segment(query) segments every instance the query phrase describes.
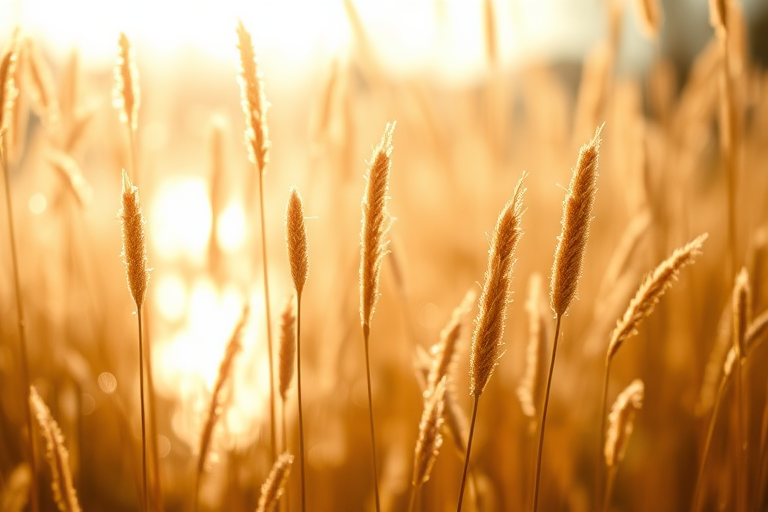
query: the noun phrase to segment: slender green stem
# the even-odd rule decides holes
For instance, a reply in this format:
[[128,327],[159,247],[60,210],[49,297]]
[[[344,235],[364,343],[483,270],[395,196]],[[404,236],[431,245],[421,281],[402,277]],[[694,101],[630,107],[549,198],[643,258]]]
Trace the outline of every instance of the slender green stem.
[[548,409],[550,391],[554,367],[562,317],[558,316],[557,320],[554,340],[552,348],[552,352],[549,366],[547,382],[545,390],[542,412],[542,416],[540,424],[540,432],[538,445],[534,485],[533,506],[533,512],[538,511],[538,497],[539,493],[541,465],[543,450],[545,432],[546,420]]
[[602,386],[602,396],[600,408],[600,423],[599,440],[596,461],[595,486],[595,510],[599,509],[600,505],[602,481],[602,474],[604,462],[604,452],[606,429],[606,419],[608,391],[608,383],[612,358],[610,354],[606,359],[604,367],[604,374]]
[[699,468],[693,495],[692,508],[692,512],[698,512],[701,507],[701,501],[704,483],[704,479],[705,471],[714,431],[722,400],[728,380],[728,376],[724,375],[721,381],[713,407],[713,410],[710,419],[704,447],[699,464]]
[[474,402],[469,435],[462,478],[457,508],[457,512],[461,512],[464,492],[467,476],[473,438],[475,424],[479,400],[480,394],[474,396]]
[[305,459],[304,436],[302,401],[301,355],[301,293],[297,293],[297,351],[297,377],[298,399],[299,421],[300,460],[301,462],[301,490],[302,512],[306,511],[305,469]]
[[9,171],[6,140],[4,134],[0,139],[0,152],[2,156],[2,161],[5,189],[6,206],[13,271],[14,291],[17,308],[17,320],[19,332],[22,383],[23,387],[22,401],[25,405],[25,412],[29,445],[29,462],[31,474],[30,485],[30,494],[31,512],[39,512],[37,480],[37,467],[32,414],[28,398],[31,384],[28,357],[23,305],[21,293],[20,278],[17,247],[16,245],[10,188]]
[[380,512],[380,504],[378,482],[378,468],[376,450],[373,406],[372,402],[371,381],[369,350],[369,342],[370,326],[364,323],[363,328],[365,350],[366,366],[367,388],[369,411],[369,420],[372,456],[373,465],[376,512]]
[[420,485],[415,485],[415,484],[411,486],[411,489],[409,501],[408,512],[413,512],[416,501],[416,499]]
[[146,436],[145,408],[144,391],[144,357],[142,327],[142,309],[137,305],[138,328],[139,338],[139,362],[140,394],[141,423],[142,437],[142,469],[143,485],[142,510],[147,511],[148,507],[147,482],[147,469]]
[[616,474],[618,467],[614,466],[609,468],[606,483],[605,492],[603,497],[601,510],[604,512],[608,512],[609,508],[610,500],[612,493],[615,480]]
[[263,279],[264,287],[264,296],[266,319],[267,340],[269,367],[270,397],[270,426],[272,463],[277,459],[276,446],[275,393],[274,379],[271,314],[269,288],[267,253],[267,240],[266,233],[264,207],[263,174],[262,169],[257,169],[259,180],[259,197],[260,217],[262,244]]

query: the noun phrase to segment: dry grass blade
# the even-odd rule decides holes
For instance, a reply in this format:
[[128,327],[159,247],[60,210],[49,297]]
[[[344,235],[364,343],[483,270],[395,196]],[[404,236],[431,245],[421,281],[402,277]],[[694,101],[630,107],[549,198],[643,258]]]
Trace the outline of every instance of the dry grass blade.
[[248,319],[249,309],[246,304],[242,311],[241,316],[228,342],[218,371],[200,441],[199,450],[199,456],[197,468],[198,490],[200,478],[203,472],[215,427],[223,412],[223,404],[221,395],[227,383],[231,380],[234,366],[235,358],[242,348],[241,341],[244,329]]
[[448,323],[441,332],[439,342],[432,349],[432,361],[427,380],[427,385],[425,396],[428,397],[436,388],[440,380],[449,374],[455,362],[457,347],[462,335],[466,316],[474,305],[477,295],[474,289],[469,289],[465,295],[460,305],[455,308]]
[[662,21],[662,16],[658,0],[635,0],[635,5],[643,34],[649,39],[654,39],[658,37]]
[[291,187],[286,213],[285,227],[286,233],[286,242],[292,278],[298,295],[301,295],[308,276],[308,262],[307,233],[304,219],[304,215],[302,199],[296,187]]
[[564,316],[576,294],[577,288],[582,272],[584,256],[589,235],[589,230],[596,191],[598,161],[602,126],[599,126],[591,141],[581,148],[577,164],[574,169],[569,189],[563,204],[562,228],[555,254],[551,280],[551,306],[557,318]]
[[146,244],[144,228],[145,222],[139,199],[138,188],[133,185],[127,173],[123,169],[122,180],[122,208],[119,213],[122,223],[123,256],[127,274],[128,287],[136,306],[140,309],[143,304],[149,279],[149,270],[147,266],[147,259]]
[[46,441],[46,458],[50,466],[52,477],[51,485],[55,502],[60,512],[80,512],[81,510],[74,487],[69,462],[69,454],[64,445],[64,440],[58,425],[51,415],[50,411],[34,387],[30,387],[29,402],[35,413],[43,436]]
[[523,184],[525,172],[516,185],[512,198],[505,206],[498,217],[489,252],[488,268],[485,275],[485,283],[479,301],[479,311],[476,319],[472,342],[472,351],[470,359],[470,394],[477,397],[483,392],[501,355],[499,350],[503,345],[503,337],[505,325],[507,305],[510,301],[510,286],[515,249],[522,234],[521,221],[523,213],[523,197],[525,190]]
[[54,95],[50,69],[40,53],[39,49],[31,38],[26,38],[24,42],[27,55],[27,65],[25,69],[28,75],[30,87],[35,107],[44,124],[52,124],[57,122],[59,117],[59,108],[55,93]]
[[743,360],[747,355],[747,348],[746,344],[747,336],[748,323],[750,319],[751,303],[749,277],[746,268],[742,268],[740,272],[737,276],[733,294],[732,304],[733,324],[732,330],[733,334],[733,343],[738,351],[739,358]]
[[642,320],[651,314],[655,306],[663,295],[670,287],[683,267],[694,262],[695,258],[700,254],[702,245],[708,235],[704,233],[681,248],[677,249],[651,273],[646,277],[633,298],[623,316],[618,322],[612,334],[608,350],[607,358],[610,360],[625,340],[635,334]]
[[93,190],[89,183],[84,177],[82,172],[78,164],[72,157],[65,153],[60,151],[54,151],[47,159],[57,174],[64,182],[68,191],[76,201],[81,208],[85,208],[93,200]]
[[420,486],[429,480],[431,469],[438,455],[443,442],[441,430],[444,421],[443,415],[445,400],[446,378],[444,375],[435,387],[433,392],[425,404],[419,427],[419,436],[415,448],[412,486]]
[[529,277],[528,294],[525,306],[528,316],[528,342],[526,352],[526,362],[524,375],[516,391],[524,415],[530,418],[536,418],[536,401],[537,383],[540,377],[541,356],[546,344],[546,331],[544,321],[544,313],[541,306],[542,300],[542,278],[540,274],[534,273]]
[[610,425],[608,431],[604,453],[608,468],[613,467],[620,463],[624,456],[629,438],[633,430],[635,413],[642,408],[644,393],[644,385],[642,381],[636,379],[616,398],[609,417]]
[[287,395],[293,377],[296,352],[296,334],[295,330],[296,324],[296,316],[294,312],[294,299],[291,295],[287,300],[281,315],[280,328],[279,363],[279,391],[283,401],[287,400]]
[[31,479],[31,474],[28,464],[22,463],[13,469],[0,495],[0,511],[5,512],[23,512],[28,502]]
[[379,281],[382,262],[388,251],[388,242],[385,238],[392,222],[387,208],[388,192],[391,166],[392,138],[395,122],[387,124],[380,142],[374,151],[367,176],[367,184],[362,204],[363,213],[361,239],[360,290],[360,312],[363,329],[367,332],[370,328],[370,324],[379,293]]
[[274,512],[282,495],[290,474],[291,466],[294,459],[292,455],[286,453],[281,455],[276,461],[267,479],[261,488],[261,495],[258,503],[257,512]]
[[462,457],[465,453],[467,449],[465,439],[467,438],[468,426],[468,419],[464,411],[456,398],[456,392],[451,381],[447,381],[444,396],[444,405],[443,416],[445,421],[444,425],[453,440],[458,452]]
[[263,80],[258,65],[250,33],[246,29],[242,22],[238,19],[237,33],[240,58],[240,65],[238,80],[241,90],[241,102],[245,117],[245,141],[251,162],[257,165],[259,172],[265,173],[269,158],[269,152],[270,146],[267,121],[267,110],[269,105],[265,98]]
[[121,121],[128,125],[133,134],[137,128],[137,120],[140,103],[139,77],[133,49],[129,40],[125,34],[121,32],[118,41],[118,56],[114,70],[113,106],[119,111]]

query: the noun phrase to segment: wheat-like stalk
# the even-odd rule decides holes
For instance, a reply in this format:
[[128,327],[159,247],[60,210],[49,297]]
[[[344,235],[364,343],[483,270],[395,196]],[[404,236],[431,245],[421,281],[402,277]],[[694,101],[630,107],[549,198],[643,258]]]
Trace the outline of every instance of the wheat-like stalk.
[[510,301],[510,287],[515,250],[522,233],[523,198],[525,191],[523,183],[527,175],[523,173],[514,190],[512,198],[508,201],[498,216],[489,251],[488,266],[485,275],[485,281],[478,305],[479,310],[475,322],[470,359],[470,395],[474,396],[474,401],[464,466],[457,507],[457,512],[461,512],[479,400],[501,356],[500,350],[503,345],[503,339],[507,306]]
[[12,118],[15,104],[18,93],[18,85],[14,78],[16,74],[16,68],[18,61],[18,46],[17,37],[14,36],[0,61],[0,136],[3,140],[3,144],[2,151],[7,151],[6,145],[8,140],[13,138],[13,134],[9,133],[13,128]]
[[733,318],[732,322],[733,344],[737,357],[735,368],[737,431],[736,438],[736,475],[738,484],[737,491],[739,510],[746,511],[747,489],[746,480],[748,473],[749,463],[747,450],[748,436],[744,430],[744,425],[748,423],[745,417],[746,409],[744,402],[744,390],[746,382],[744,363],[747,357],[746,338],[746,332],[750,314],[751,302],[749,284],[749,277],[746,268],[742,268],[736,278],[732,296],[732,310]]
[[44,123],[50,125],[57,122],[59,118],[59,106],[55,95],[53,91],[53,87],[50,69],[40,53],[39,49],[32,38],[25,38],[24,43],[27,56],[27,65],[25,69],[27,72],[28,80],[36,109]]
[[466,315],[470,312],[477,298],[477,294],[474,289],[469,289],[460,304],[455,308],[449,321],[440,334],[440,340],[432,349],[432,361],[427,379],[425,398],[435,390],[439,381],[450,373],[456,358],[458,345],[463,333]]
[[706,233],[701,235],[682,247],[677,249],[652,272],[647,275],[612,333],[607,355],[607,359],[611,359],[626,340],[635,334],[642,320],[651,314],[655,306],[663,295],[669,289],[683,267],[694,262],[696,257],[700,254],[702,245],[708,236]]
[[43,436],[46,442],[46,458],[49,464],[52,476],[51,486],[55,502],[60,512],[80,512],[81,510],[74,487],[69,462],[69,454],[64,444],[64,440],[60,429],[57,423],[53,418],[48,408],[33,385],[30,389],[29,402],[34,410]]
[[214,431],[219,419],[223,413],[225,404],[221,396],[225,387],[232,378],[236,356],[242,349],[242,338],[249,313],[249,308],[247,304],[243,308],[240,318],[233,331],[226,346],[224,354],[220,364],[200,440],[198,462],[196,470],[195,507],[197,509],[200,484],[204,470]]
[[280,338],[279,349],[279,392],[283,401],[287,401],[287,395],[293,378],[296,352],[296,316],[294,310],[294,297],[290,295],[287,299],[281,315],[279,333]]
[[54,151],[48,156],[48,161],[56,172],[58,176],[62,179],[67,189],[77,203],[80,208],[84,208],[90,203],[93,198],[93,190],[90,184],[85,178],[82,171],[76,161],[69,155],[60,151]]
[[644,395],[644,383],[640,380],[636,379],[618,396],[612,407],[609,417],[609,427],[604,451],[606,463],[609,468],[618,465],[624,457],[629,438],[633,430],[635,413],[642,407]]
[[635,0],[635,6],[640,23],[641,29],[644,35],[649,39],[654,39],[658,37],[662,21],[662,16],[658,0]]
[[535,273],[530,276],[528,286],[528,294],[525,306],[528,317],[528,341],[526,351],[526,361],[524,375],[516,391],[524,415],[532,419],[536,416],[537,383],[540,377],[539,373],[540,367],[540,356],[545,348],[546,340],[546,331],[544,321],[544,312],[541,307],[542,299],[542,278],[540,274]]
[[118,41],[118,56],[114,70],[113,105],[118,110],[121,121],[127,124],[131,133],[135,133],[137,129],[137,121],[140,102],[139,73],[135,61],[135,54],[129,39],[126,34],[121,32]]
[[268,477],[261,488],[261,493],[258,504],[257,512],[274,512],[284,491],[284,489],[289,477],[292,464],[294,457],[288,453],[284,453],[276,460]]
[[436,385],[429,397],[425,402],[423,411],[419,426],[419,434],[415,448],[410,501],[408,511],[412,512],[417,494],[422,485],[428,481],[433,466],[443,442],[441,430],[444,421],[443,414],[445,402],[446,378],[444,375]]
[[270,145],[267,121],[267,112],[269,105],[265,97],[263,80],[254,49],[251,36],[241,21],[239,19],[236,31],[238,39],[238,48],[240,56],[238,80],[241,90],[241,102],[245,117],[245,141],[251,162],[258,166],[258,172],[265,173],[269,158]]
[[286,242],[292,278],[298,295],[301,296],[305,284],[308,276],[308,262],[307,233],[304,219],[303,204],[302,199],[296,187],[291,187],[286,212],[285,228],[286,232]]
[[138,188],[132,184],[127,172],[123,169],[122,176],[122,208],[118,214],[121,219],[123,250],[122,256],[124,260],[129,291],[138,309],[143,305],[149,280],[149,270],[147,266],[147,256],[144,226],[145,222],[139,198]]
[[744,360],[747,356],[747,334],[751,313],[751,293],[749,281],[749,276],[746,268],[742,268],[737,276],[735,286],[733,291],[732,306],[733,323],[732,321],[733,344],[736,348],[740,360]]
[[582,273],[584,256],[589,235],[589,229],[597,186],[599,149],[602,140],[600,136],[602,127],[598,127],[592,140],[581,148],[576,166],[573,171],[571,182],[563,205],[562,230],[558,240],[551,278],[550,295],[551,306],[555,314],[559,318],[565,315],[576,294],[578,284]]

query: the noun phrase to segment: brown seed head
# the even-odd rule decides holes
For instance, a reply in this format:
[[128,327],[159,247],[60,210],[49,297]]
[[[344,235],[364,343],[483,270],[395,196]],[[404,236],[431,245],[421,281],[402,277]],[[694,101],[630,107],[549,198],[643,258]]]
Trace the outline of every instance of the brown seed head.
[[466,316],[474,305],[477,295],[474,289],[469,289],[465,295],[460,305],[455,308],[448,323],[441,332],[439,341],[432,349],[432,362],[427,380],[427,389],[425,393],[425,398],[435,390],[437,385],[442,378],[449,374],[455,361],[458,344],[463,332]]
[[296,317],[294,311],[294,300],[293,296],[289,296],[282,312],[280,322],[279,374],[279,389],[281,397],[284,402],[287,398],[287,394],[290,387],[294,372],[295,357],[296,351],[296,334],[295,327]]
[[147,264],[146,244],[144,228],[145,222],[139,199],[138,188],[132,184],[124,169],[122,175],[122,208],[119,213],[122,223],[123,256],[127,275],[128,287],[137,308],[141,308],[143,304],[149,279],[149,271]]
[[294,457],[287,453],[283,453],[276,461],[267,479],[261,488],[261,494],[258,504],[257,512],[274,512],[281,497],[289,476]]
[[748,324],[751,316],[751,302],[749,280],[749,276],[746,268],[742,268],[737,277],[733,292],[732,305],[733,323],[732,321],[733,333],[733,346],[737,349],[739,358],[743,360],[747,355],[746,337]]
[[484,287],[479,300],[479,309],[472,340],[472,352],[470,358],[470,395],[479,396],[485,388],[501,355],[500,349],[503,345],[503,337],[505,325],[507,304],[510,300],[510,287],[515,248],[522,234],[521,219],[523,212],[522,198],[525,191],[522,185],[526,176],[525,172],[516,185],[512,199],[503,208],[498,218],[491,243]]
[[245,117],[245,143],[248,150],[250,161],[257,165],[259,172],[265,173],[269,158],[270,143],[268,134],[267,115],[269,104],[265,99],[263,79],[259,69],[250,33],[246,29],[242,22],[238,19],[237,33],[240,58],[240,66],[238,80],[241,90],[241,102]]
[[242,310],[241,316],[227,344],[218,372],[214,386],[204,427],[201,436],[197,472],[198,478],[203,472],[215,427],[223,412],[224,406],[222,399],[222,392],[229,381],[233,372],[235,358],[242,349],[242,338],[244,329],[248,319],[249,309],[247,303]]
[[596,191],[598,161],[602,126],[599,126],[592,140],[581,148],[577,164],[574,169],[569,189],[563,204],[562,229],[556,250],[551,280],[551,306],[556,316],[561,317],[566,314],[569,307],[576,294],[578,282],[581,277],[586,246],[589,235],[589,228]]
[[419,435],[415,449],[414,465],[412,485],[419,486],[427,482],[433,465],[439,453],[443,441],[441,431],[443,422],[444,397],[446,386],[446,377],[442,377],[430,397],[425,404],[419,427]]
[[706,233],[701,235],[681,248],[677,249],[651,273],[647,275],[628,307],[623,316],[618,322],[612,334],[606,359],[610,360],[625,340],[635,334],[642,320],[651,314],[655,306],[663,295],[669,289],[683,267],[694,262],[696,257],[700,254],[702,245],[708,236]]
[[121,121],[126,123],[135,134],[137,127],[137,119],[140,102],[140,93],[138,69],[136,65],[134,52],[129,40],[125,34],[121,32],[118,43],[118,56],[114,70],[113,106],[118,110]]
[[364,331],[368,331],[379,292],[379,281],[382,262],[388,251],[388,242],[385,238],[392,222],[387,208],[389,181],[391,166],[392,138],[395,122],[387,124],[379,145],[375,148],[367,176],[367,184],[362,203],[361,258],[360,269],[360,309],[361,321]]
[[57,423],[53,418],[48,408],[33,385],[30,389],[29,401],[38,421],[43,436],[46,442],[46,458],[50,467],[52,478],[51,485],[54,499],[60,512],[81,512],[73,482],[69,462],[69,454],[64,445],[64,439]]
[[301,296],[305,284],[308,276],[308,261],[307,234],[304,220],[303,203],[296,187],[291,187],[290,194],[286,210],[285,231],[286,229],[286,241],[292,278],[298,295]]
[[604,454],[608,468],[615,466],[623,460],[630,435],[633,430],[634,419],[638,410],[642,408],[644,395],[644,383],[637,378],[620,394],[614,403],[609,418],[610,424],[608,430]]

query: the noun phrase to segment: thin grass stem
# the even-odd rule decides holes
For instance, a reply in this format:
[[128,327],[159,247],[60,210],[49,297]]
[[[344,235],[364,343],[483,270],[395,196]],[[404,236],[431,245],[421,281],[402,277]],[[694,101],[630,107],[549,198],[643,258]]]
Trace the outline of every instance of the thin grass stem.
[[608,382],[610,374],[610,366],[612,361],[612,357],[609,353],[604,366],[604,373],[602,387],[602,396],[600,408],[600,423],[599,440],[596,461],[595,486],[595,510],[600,509],[600,505],[602,482],[602,476],[604,464],[604,459],[603,452],[605,444],[606,428],[606,416],[608,393]]
[[305,469],[304,429],[303,422],[302,395],[301,360],[301,293],[297,292],[296,340],[297,374],[298,402],[299,416],[299,432],[301,472],[301,490],[302,512],[306,511]]
[[464,492],[467,477],[472,444],[475,424],[480,394],[476,394],[474,397],[474,403],[470,426],[470,430],[468,440],[464,466],[459,496],[457,508],[457,512],[461,512]]
[[370,328],[366,323],[363,328],[366,363],[367,389],[369,409],[369,420],[371,444],[373,464],[375,499],[376,511],[380,512],[380,503],[378,483],[378,468],[376,450],[374,419],[371,386],[371,378],[369,356],[369,340]]
[[147,469],[146,436],[145,408],[144,391],[144,357],[142,327],[142,308],[137,306],[138,329],[139,347],[139,362],[140,394],[141,423],[142,439],[142,479],[143,485],[142,510],[147,511],[148,507],[147,482]]

